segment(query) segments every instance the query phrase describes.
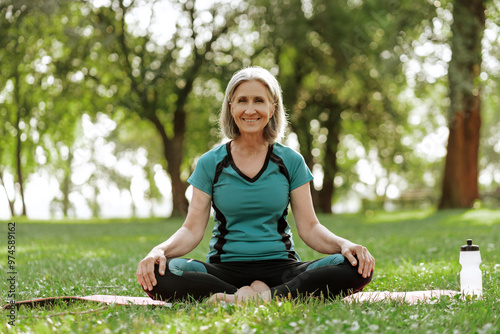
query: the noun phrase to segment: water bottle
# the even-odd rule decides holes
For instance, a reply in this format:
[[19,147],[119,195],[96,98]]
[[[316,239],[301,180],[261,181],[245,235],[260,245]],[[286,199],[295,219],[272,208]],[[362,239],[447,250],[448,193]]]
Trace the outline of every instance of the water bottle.
[[481,257],[478,245],[472,245],[472,239],[467,239],[467,245],[461,246],[460,259],[460,263],[462,267],[460,274],[461,294],[466,295],[481,297],[482,293],[482,273],[479,266],[481,262]]

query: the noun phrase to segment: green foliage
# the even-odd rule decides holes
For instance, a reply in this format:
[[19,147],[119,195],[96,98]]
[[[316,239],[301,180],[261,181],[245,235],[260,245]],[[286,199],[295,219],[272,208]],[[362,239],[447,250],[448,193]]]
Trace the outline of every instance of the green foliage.
[[[70,27],[71,23],[82,26],[81,15],[71,15],[70,2],[46,0],[37,2],[18,1],[11,5],[8,0],[2,8],[2,22],[5,26],[5,44],[0,49],[0,73],[3,104],[0,108],[2,119],[0,127],[1,141],[0,164],[6,166],[6,170],[12,174],[17,174],[16,183],[23,183],[17,171],[17,155],[21,161],[20,170],[25,182],[34,171],[44,170],[54,176],[60,184],[64,197],[63,201],[67,202],[68,190],[63,185],[68,183],[71,167],[69,159],[76,134],[76,127],[83,112],[92,112],[92,95],[81,88],[79,75],[83,73],[75,66],[80,61],[75,55],[77,41],[81,47],[86,39],[76,39],[75,26]],[[68,21],[68,16],[72,16],[72,21]]]
[[[377,212],[372,215],[320,215],[320,220],[335,233],[367,246],[377,260],[374,278],[364,291],[412,291],[436,289],[459,290],[459,248],[469,237],[481,247],[484,294],[484,300],[463,301],[457,298],[444,297],[429,304],[410,305],[400,302],[347,303],[339,300],[327,301],[317,299],[275,301],[262,305],[239,305],[229,304],[209,305],[202,303],[176,303],[167,307],[117,306],[78,302],[38,308],[21,307],[18,312],[16,326],[9,330],[3,322],[1,332],[73,333],[84,332],[121,332],[136,333],[145,332],[166,333],[207,331],[218,333],[281,332],[334,333],[355,332],[410,333],[447,332],[453,329],[460,333],[476,332],[496,333],[500,327],[499,313],[500,291],[497,283],[500,278],[498,270],[498,239],[500,224],[500,212],[487,210],[437,212],[421,211],[394,213]],[[16,263],[18,271],[18,300],[41,297],[74,295],[79,296],[98,294],[145,296],[135,279],[135,272],[138,261],[155,245],[163,241],[181,225],[182,221],[175,219],[159,219],[133,220],[119,220],[63,221],[52,223],[41,221],[19,220],[16,225]],[[304,261],[320,257],[296,238],[296,246]],[[208,232],[200,246],[190,256],[203,261],[210,236]],[[7,282],[2,280],[0,287],[5,292]],[[6,236],[5,224],[0,234]]]
[[[47,1],[47,7],[42,11],[37,19],[31,14],[39,9],[37,4],[18,2],[14,4],[9,0],[0,5],[2,36],[0,40],[0,84],[1,100],[0,115],[2,116],[0,124],[1,145],[0,154],[0,165],[7,166],[1,168],[0,173],[7,171],[16,176],[16,181],[22,201],[22,215],[26,215],[26,210],[23,190],[28,176],[36,167],[35,152],[43,134],[47,130],[43,119],[44,114],[52,108],[43,102],[46,98],[47,82],[52,80],[50,76],[51,70],[51,58],[45,50],[47,41],[43,39],[39,27],[48,27],[53,1]],[[13,215],[17,214],[11,209]]]
[[[55,211],[71,212],[69,193],[82,191],[71,182],[75,167],[74,153],[82,142],[81,116],[87,115],[93,120],[102,113],[112,119],[118,127],[105,139],[115,144],[117,159],[145,150],[148,159],[143,171],[150,183],[147,197],[154,200],[162,196],[154,181],[155,167],[161,166],[181,184],[180,197],[184,196],[185,182],[198,156],[215,145],[221,139],[216,123],[225,85],[236,70],[254,64],[270,69],[281,83],[290,120],[290,138],[296,138],[307,164],[325,177],[318,189],[321,198],[337,200],[352,195],[383,204],[387,199],[389,185],[397,187],[401,193],[424,190],[436,199],[441,181],[443,152],[436,152],[447,136],[448,83],[446,75],[453,8],[451,1],[356,1],[336,2],[321,0],[302,1],[248,0],[235,3],[219,0],[212,6],[200,6],[205,2],[183,1],[164,1],[169,9],[178,13],[163,40],[154,27],[162,18],[159,1],[20,1],[5,0],[0,3],[0,174],[16,175],[17,153],[19,149],[24,179],[36,172],[47,173],[61,186],[54,205]],[[498,4],[497,0],[487,2],[486,38],[483,44],[483,69],[479,80],[483,88],[483,125],[480,162],[482,190],[493,194],[500,183],[498,173],[498,63]],[[103,169],[104,178],[126,190],[130,182],[112,168]],[[359,175],[361,164],[369,167],[375,177],[368,181]],[[141,24],[137,24],[138,7],[152,15]],[[484,200],[487,205],[497,205],[496,201]],[[433,68],[443,68],[437,75]]]
[[[297,137],[301,152],[310,168],[321,170],[324,177],[319,193],[319,198],[332,197],[324,190],[334,183],[336,198],[343,197],[352,192],[372,199],[379,197],[382,202],[386,199],[388,185],[397,186],[401,190],[433,187],[425,181],[423,170],[441,170],[415,152],[415,145],[403,144],[403,138],[422,141],[426,133],[420,130],[434,131],[427,122],[419,126],[408,123],[409,113],[419,102],[406,97],[412,88],[407,85],[405,63],[412,54],[413,42],[420,38],[431,20],[437,15],[435,5],[423,2],[418,4],[418,10],[403,2],[384,3],[373,1],[337,3],[326,1],[313,1],[309,3],[298,1],[279,2],[262,0],[250,2],[257,7],[255,20],[259,22],[262,39],[257,43],[265,45],[265,51],[255,57],[256,64],[275,68],[283,88],[284,98],[289,110],[291,130]],[[361,160],[365,160],[373,170],[379,170],[373,183],[359,178],[360,173],[357,164]],[[433,181],[439,176],[438,172],[432,177]]]

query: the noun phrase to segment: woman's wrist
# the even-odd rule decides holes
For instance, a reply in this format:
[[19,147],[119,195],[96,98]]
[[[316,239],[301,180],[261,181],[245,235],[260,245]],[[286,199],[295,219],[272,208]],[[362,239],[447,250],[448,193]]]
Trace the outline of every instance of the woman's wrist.
[[350,241],[346,239],[340,238],[339,243],[338,241],[339,249],[340,247],[339,253],[342,253],[344,249],[348,249],[352,247],[355,244]]
[[156,246],[152,249],[150,253],[152,254],[156,254],[160,253],[165,256],[166,251],[162,245],[157,245],[159,246]]

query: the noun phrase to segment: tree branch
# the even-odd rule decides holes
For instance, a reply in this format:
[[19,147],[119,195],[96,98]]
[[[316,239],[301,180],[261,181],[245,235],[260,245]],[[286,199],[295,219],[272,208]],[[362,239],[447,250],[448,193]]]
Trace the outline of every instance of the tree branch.
[[139,89],[139,85],[132,73],[133,71],[132,66],[129,59],[129,55],[131,54],[126,42],[125,35],[126,30],[125,17],[128,7],[125,7],[123,0],[120,0],[119,3],[121,10],[122,8],[123,14],[119,22],[120,24],[121,32],[117,35],[121,51],[123,53],[125,61],[125,70],[128,76],[131,81],[132,88],[142,101],[144,97],[144,92]]

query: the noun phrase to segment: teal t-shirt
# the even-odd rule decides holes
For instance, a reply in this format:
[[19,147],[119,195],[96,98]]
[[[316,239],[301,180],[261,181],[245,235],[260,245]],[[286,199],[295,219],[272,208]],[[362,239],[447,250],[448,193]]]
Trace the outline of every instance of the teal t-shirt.
[[287,221],[288,207],[291,191],[296,188],[312,180],[313,176],[299,153],[290,148],[278,143],[270,144],[264,165],[258,174],[253,178],[249,178],[240,171],[233,161],[230,149],[231,141],[213,149],[201,156],[193,173],[188,180],[190,184],[208,194],[212,197],[215,225],[213,229],[207,261],[211,263],[220,262],[269,260],[274,259],[290,259],[301,260],[295,251],[290,227]]

